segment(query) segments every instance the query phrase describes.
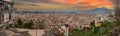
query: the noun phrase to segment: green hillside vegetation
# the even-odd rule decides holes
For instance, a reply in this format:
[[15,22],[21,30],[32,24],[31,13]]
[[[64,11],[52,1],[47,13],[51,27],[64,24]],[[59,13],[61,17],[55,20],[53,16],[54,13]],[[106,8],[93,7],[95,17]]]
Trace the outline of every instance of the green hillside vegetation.
[[44,20],[39,22],[38,26],[39,25],[38,27],[32,27],[35,25],[33,21],[34,20],[30,20],[27,22],[23,22],[22,19],[19,18],[17,21],[16,26],[15,24],[14,28],[18,28],[31,29],[37,29],[35,28],[41,29],[45,28],[44,25],[45,27],[44,22]]
[[120,26],[120,22],[114,22],[104,21],[106,22],[101,22],[101,26],[100,27],[96,27],[94,24],[96,23],[92,22],[91,21],[91,25],[92,27],[90,29],[86,30],[81,30],[75,29],[71,32],[70,33],[69,35],[72,36],[110,36],[111,34],[111,30],[113,30],[113,28],[118,27]]

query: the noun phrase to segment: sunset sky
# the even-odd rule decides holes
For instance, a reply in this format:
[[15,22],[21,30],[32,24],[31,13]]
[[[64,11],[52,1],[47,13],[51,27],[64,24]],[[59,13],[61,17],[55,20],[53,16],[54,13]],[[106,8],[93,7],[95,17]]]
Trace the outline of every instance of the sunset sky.
[[46,9],[59,10],[68,10],[72,9],[83,10],[88,10],[96,8],[107,7],[105,8],[112,9],[113,7],[112,0],[15,0],[15,4],[16,2],[15,7],[16,8],[19,10],[42,10]]

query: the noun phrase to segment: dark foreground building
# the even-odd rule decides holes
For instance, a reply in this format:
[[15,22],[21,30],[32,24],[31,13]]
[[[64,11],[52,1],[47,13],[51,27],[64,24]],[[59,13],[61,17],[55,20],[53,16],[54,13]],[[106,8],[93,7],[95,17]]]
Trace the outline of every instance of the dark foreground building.
[[13,10],[14,10],[14,6],[12,5],[14,5],[14,1],[12,0],[0,0],[0,24],[2,24],[6,22],[11,19],[11,15]]

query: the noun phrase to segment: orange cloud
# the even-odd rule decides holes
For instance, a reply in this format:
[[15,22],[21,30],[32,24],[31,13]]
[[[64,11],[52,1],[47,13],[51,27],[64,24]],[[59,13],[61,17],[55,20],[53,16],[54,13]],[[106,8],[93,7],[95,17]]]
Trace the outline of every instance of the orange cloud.
[[77,4],[81,1],[79,0],[51,0],[51,2],[58,3],[67,4],[71,5],[72,4]]
[[52,2],[57,3],[65,4],[72,5],[77,5],[75,4],[79,5],[81,3],[86,3],[87,5],[94,6],[105,6],[112,5],[112,2],[105,0],[52,0]]
[[104,0],[86,0],[82,2],[86,2],[88,4],[93,5],[96,6],[94,5],[99,6],[108,5],[112,5],[112,2],[111,2]]
[[78,0],[67,0],[67,4],[77,4],[81,1]]
[[56,3],[60,3],[65,4],[67,2],[64,0],[51,0],[50,2]]

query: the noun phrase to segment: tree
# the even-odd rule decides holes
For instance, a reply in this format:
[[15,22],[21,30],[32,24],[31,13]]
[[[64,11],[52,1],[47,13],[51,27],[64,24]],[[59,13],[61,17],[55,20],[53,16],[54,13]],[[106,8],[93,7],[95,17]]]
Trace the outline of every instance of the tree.
[[19,18],[17,21],[18,26],[19,25],[22,25],[23,23],[21,19]]
[[25,24],[24,27],[27,28],[32,29],[32,27],[34,24],[33,20],[29,20],[31,21],[27,21],[29,22]]
[[15,28],[23,28],[24,27],[23,22],[20,18],[17,20],[17,25],[16,23]]
[[90,23],[91,25],[90,24],[91,28],[95,27],[95,20]]
[[44,29],[45,27],[45,23],[44,25],[45,20],[43,20],[39,22],[39,29]]

